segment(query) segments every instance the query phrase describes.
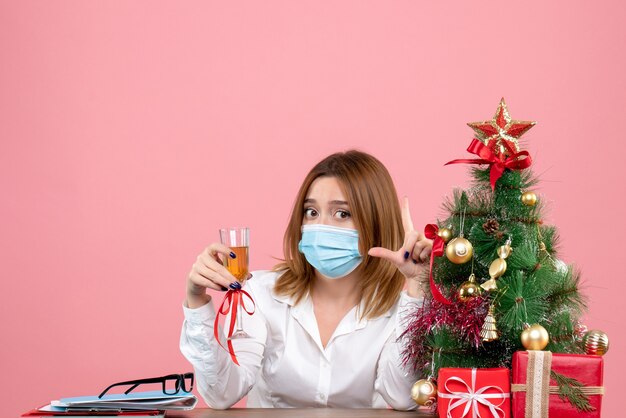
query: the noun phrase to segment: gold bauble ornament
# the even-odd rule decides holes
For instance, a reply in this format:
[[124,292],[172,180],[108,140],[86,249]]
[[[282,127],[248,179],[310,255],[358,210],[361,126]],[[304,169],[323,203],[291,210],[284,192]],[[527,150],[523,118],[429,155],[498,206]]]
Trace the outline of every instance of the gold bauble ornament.
[[446,256],[452,263],[459,264],[463,264],[471,260],[473,253],[473,247],[470,241],[461,236],[453,239],[446,245],[446,251],[445,249]]
[[490,342],[498,339],[499,335],[494,314],[494,306],[493,304],[489,306],[488,313],[481,329],[480,336],[484,342]]
[[602,356],[608,351],[609,347],[609,342],[608,335],[604,332],[600,330],[591,330],[586,332],[582,340],[583,344],[586,354],[593,355],[598,355]]
[[527,206],[534,206],[537,202],[537,195],[533,192],[528,191],[522,194],[521,199],[522,203]]
[[461,284],[458,291],[458,297],[462,302],[466,302],[481,294],[481,288],[477,284],[475,279],[475,275],[472,273],[468,279],[468,280]]
[[421,406],[425,406],[429,407],[436,401],[438,392],[437,387],[431,379],[421,379],[414,383],[411,390],[411,397],[417,404]]
[[437,233],[437,234],[446,244],[452,237],[452,231],[448,228],[440,228]]
[[547,331],[544,327],[539,324],[534,324],[527,327],[522,331],[520,339],[523,346],[528,350],[542,350],[548,345],[549,341],[549,335]]

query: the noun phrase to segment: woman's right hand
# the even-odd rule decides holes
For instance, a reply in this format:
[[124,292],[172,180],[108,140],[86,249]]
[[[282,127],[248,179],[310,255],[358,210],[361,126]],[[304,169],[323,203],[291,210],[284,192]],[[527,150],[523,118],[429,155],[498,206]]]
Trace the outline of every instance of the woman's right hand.
[[230,284],[237,281],[235,277],[231,274],[223,264],[222,260],[226,257],[236,258],[235,254],[227,247],[219,243],[212,243],[198,256],[187,278],[187,303],[189,308],[197,308],[207,303],[211,300],[211,296],[206,293],[206,288],[222,291],[227,291]]

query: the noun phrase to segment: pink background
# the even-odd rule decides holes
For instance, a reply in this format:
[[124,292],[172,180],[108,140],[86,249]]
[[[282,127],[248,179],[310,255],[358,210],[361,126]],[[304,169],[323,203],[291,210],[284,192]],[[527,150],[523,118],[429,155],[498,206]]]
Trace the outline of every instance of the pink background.
[[606,359],[605,416],[618,416],[624,359],[624,284],[623,280],[624,184],[625,34],[623,2],[534,2],[300,1],[226,2],[84,1],[3,1],[0,6],[0,267],[2,273],[0,415],[7,418],[60,397],[94,393],[113,381],[191,370],[178,348],[186,276],[197,254],[209,243],[218,239],[218,226],[247,223],[252,229],[252,268],[269,268],[281,254],[282,235],[298,185],[314,163],[331,152],[356,147],[374,154],[387,165],[401,194],[410,196],[415,225],[427,224],[441,214],[440,203],[453,187],[467,185],[467,172],[463,166],[442,167],[447,160],[465,157],[472,132],[464,123],[491,118],[502,95],[514,118],[539,121],[525,138],[543,182],[537,190],[551,205],[545,221],[558,225],[562,238],[562,258],[582,269],[590,308],[587,325],[609,332],[612,348]]

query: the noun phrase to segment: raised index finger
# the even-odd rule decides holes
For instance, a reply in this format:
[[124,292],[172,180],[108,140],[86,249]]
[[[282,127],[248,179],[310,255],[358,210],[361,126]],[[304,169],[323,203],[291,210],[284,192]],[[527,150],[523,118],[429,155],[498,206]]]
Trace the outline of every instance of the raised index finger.
[[402,221],[405,232],[405,233],[414,230],[413,223],[411,217],[409,206],[409,200],[407,196],[404,196],[403,200],[402,211],[401,210],[402,216]]

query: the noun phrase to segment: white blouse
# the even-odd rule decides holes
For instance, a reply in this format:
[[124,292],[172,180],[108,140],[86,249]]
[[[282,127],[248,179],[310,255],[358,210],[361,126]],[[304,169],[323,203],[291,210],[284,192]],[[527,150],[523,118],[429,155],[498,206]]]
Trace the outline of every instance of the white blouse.
[[183,304],[184,319],[180,341],[181,352],[194,367],[198,391],[211,408],[226,410],[248,394],[247,407],[305,407],[392,408],[400,410],[416,409],[410,395],[411,387],[418,377],[401,366],[401,343],[397,340],[404,330],[407,306],[420,301],[402,292],[398,302],[385,314],[375,319],[358,319],[358,312],[363,306],[355,306],[340,322],[326,346],[322,345],[311,300],[308,296],[296,305],[291,298],[274,294],[273,286],[280,273],[268,271],[256,271],[244,287],[252,296],[256,304],[256,310],[252,317],[243,312],[243,328],[252,338],[232,340],[240,366],[234,364],[228,352],[218,345],[213,332],[215,311],[211,303],[192,310]]

